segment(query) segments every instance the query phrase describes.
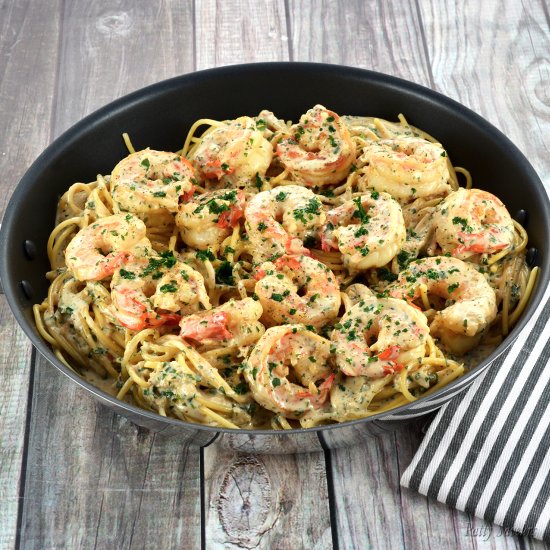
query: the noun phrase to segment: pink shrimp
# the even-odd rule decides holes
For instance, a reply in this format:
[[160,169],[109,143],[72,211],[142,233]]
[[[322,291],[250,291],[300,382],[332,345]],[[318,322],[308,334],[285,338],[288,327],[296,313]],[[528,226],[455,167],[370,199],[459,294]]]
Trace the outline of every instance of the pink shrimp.
[[187,200],[194,194],[194,169],[188,160],[175,153],[146,149],[131,154],[116,165],[111,176],[111,190],[114,201],[121,210],[136,213],[147,213],[152,210],[163,209],[173,213],[177,211],[179,202]]
[[246,362],[245,376],[256,401],[266,408],[287,418],[300,419],[317,410],[327,402],[335,376],[328,363],[330,352],[330,342],[298,324],[277,326],[268,329],[255,346]]
[[175,221],[180,231],[182,239],[188,246],[198,249],[205,249],[209,248],[215,251],[219,249],[224,239],[230,235],[234,227],[238,226],[244,214],[245,196],[243,190],[224,190],[211,191],[196,197],[186,203],[181,203]]
[[294,180],[301,182],[308,186],[319,186],[332,184],[340,182],[348,175],[356,154],[355,144],[346,126],[337,114],[321,105],[317,105],[302,115],[299,123],[292,126],[279,139],[276,150],[282,164],[290,173]]
[[65,260],[67,267],[79,281],[97,281],[112,275],[115,270],[133,257],[132,251],[137,245],[150,246],[146,234],[145,224],[135,216],[127,214],[125,215],[115,215],[102,218],[81,230],[77,234],[69,243],[65,251]]
[[245,210],[245,225],[252,247],[251,251],[256,261],[263,261],[277,255],[286,254],[304,254],[309,255],[309,251],[304,245],[304,241],[310,238],[315,238],[325,220],[325,214],[320,199],[311,191],[301,186],[295,185],[288,185],[259,193],[250,199]]
[[335,318],[338,314],[341,302],[339,286],[337,279],[330,269],[317,260],[307,256],[288,256],[284,255],[273,262],[266,262],[260,265],[256,274],[257,282],[255,291],[264,310],[263,320],[269,325],[274,325],[289,322],[308,324],[317,327],[321,327]]
[[456,354],[462,354],[476,346],[485,330],[495,319],[497,312],[495,292],[483,275],[470,264],[454,257],[429,257],[411,262],[407,268],[400,272],[397,280],[389,284],[387,289],[392,297],[404,299],[411,304],[415,301],[421,303],[422,287],[429,298],[435,297],[434,303],[442,302],[443,307],[435,313],[430,325],[430,334],[440,339],[444,347]]
[[273,157],[273,151],[271,143],[263,136],[263,130],[259,129],[254,119],[247,117],[240,118],[223,123],[203,137],[195,148],[191,150],[189,156],[202,179],[206,180],[211,189],[212,184],[222,187],[256,187],[256,179],[264,177]]
[[222,346],[227,347],[240,347],[249,345],[257,341],[264,332],[264,327],[259,321],[262,314],[262,308],[260,304],[251,298],[246,298],[242,300],[231,300],[220,306],[213,309],[188,316],[182,319],[180,323],[180,337],[204,349]]
[[401,371],[404,366],[425,356],[425,343],[429,332],[426,316],[400,299],[368,297],[359,302],[346,312],[333,332],[331,338],[335,345],[336,363],[342,372],[349,376],[365,376],[371,379],[376,379]]
[[513,221],[505,206],[497,197],[486,191],[475,189],[465,189],[461,188],[450,194],[437,206],[433,220],[435,230],[434,243],[427,252],[433,252],[438,245],[441,249],[442,254],[450,253],[457,258],[466,260],[480,254],[491,254],[512,248],[514,242],[515,230]]
[[115,271],[111,285],[111,293],[114,313],[121,325],[132,330],[140,330],[165,324],[177,324],[183,316],[198,310],[200,305],[206,308],[211,307],[202,275],[183,262],[178,261],[170,251],[158,257],[139,258]]

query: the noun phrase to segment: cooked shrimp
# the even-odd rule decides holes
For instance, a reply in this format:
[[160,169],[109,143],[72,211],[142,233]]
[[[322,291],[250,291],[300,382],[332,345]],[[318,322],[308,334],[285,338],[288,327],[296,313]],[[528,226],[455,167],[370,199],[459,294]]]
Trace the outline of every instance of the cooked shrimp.
[[176,212],[181,197],[184,201],[193,195],[194,170],[190,163],[184,158],[174,153],[146,149],[131,154],[116,165],[111,174],[111,193],[115,202],[122,211],[138,213],[145,213],[157,209],[165,209],[171,212]]
[[327,363],[330,353],[330,342],[323,338],[309,331],[302,325],[286,325],[269,328],[255,346],[246,362],[245,376],[256,401],[268,409],[287,418],[299,419],[306,417],[307,413],[321,407],[328,399],[330,388],[335,376]]
[[[450,257],[432,257],[413,261],[407,268],[399,274],[398,279],[387,287],[390,296],[406,300],[410,303],[441,310],[435,312],[430,327],[431,335],[440,339],[442,344],[453,353],[461,354],[473,348],[479,341],[484,331],[495,319],[497,312],[495,293],[483,275],[476,270],[473,266],[458,259]],[[429,299],[431,304],[424,303]]]
[[447,162],[447,155],[444,149],[439,145],[417,137],[402,137],[398,138],[374,141],[364,148],[360,160],[368,164],[364,171],[368,186],[380,191],[385,191],[401,202],[408,202],[419,197],[447,194],[452,190],[448,182],[450,177]]
[[102,218],[81,230],[76,235],[69,243],[65,251],[65,262],[68,268],[76,278],[82,281],[93,280],[97,281],[109,276],[126,261],[132,257],[132,249],[138,245],[151,246],[146,238],[146,226],[139,218],[130,214],[125,215],[114,215]]
[[173,253],[167,252],[157,257],[140,257],[115,272],[111,283],[111,295],[115,315],[121,325],[132,330],[140,330],[165,324],[177,324],[182,316],[198,311],[200,306],[208,310],[211,306],[202,275],[186,264],[177,260]]
[[245,209],[245,226],[252,248],[251,252],[257,262],[269,259],[275,255],[290,254],[310,254],[304,246],[303,242],[315,237],[325,221],[325,216],[320,199],[311,191],[301,186],[295,185],[288,185],[259,193],[250,199]]
[[347,176],[356,157],[356,150],[355,145],[346,126],[337,114],[321,105],[317,105],[301,116],[299,123],[291,126],[283,136],[279,138],[276,148],[277,154],[282,164],[290,173],[294,179],[308,186],[322,186],[340,182]]
[[400,371],[405,366],[426,356],[425,345],[429,331],[426,318],[423,313],[401,300],[390,298],[382,298],[370,297],[360,301],[346,312],[333,332],[331,338],[335,345],[336,364],[343,373],[349,376],[365,376],[371,379],[377,379]]
[[266,262],[260,265],[256,273],[257,282],[255,287],[255,291],[263,308],[263,321],[270,326],[291,322],[300,323],[320,327],[334,319],[338,314],[341,301],[338,282],[330,269],[320,262],[308,256],[289,256],[285,255],[272,262]]
[[184,339],[201,346],[201,348],[224,347],[242,347],[250,345],[257,341],[266,329],[259,321],[262,314],[262,306],[252,298],[246,298],[242,300],[231,300],[221,306],[214,308],[209,311],[191,315],[183,319],[180,324],[181,329],[180,336]]
[[253,118],[243,116],[227,123],[206,134],[191,152],[189,157],[202,179],[214,182],[218,187],[257,187],[257,179],[264,177],[273,157],[273,149],[271,144],[263,135],[263,130],[265,126],[258,128]]
[[234,190],[219,190],[206,193],[196,197],[189,202],[180,204],[174,221],[180,230],[181,237],[185,244],[196,249],[211,249],[216,252],[225,238],[229,236],[243,215],[245,199],[243,191]]
[[515,231],[513,222],[505,206],[497,197],[486,191],[475,189],[465,189],[461,188],[448,195],[437,207],[434,215],[435,235],[435,242],[441,249],[443,253],[450,253],[455,257],[464,260],[468,259],[477,254],[490,254],[508,249],[513,246]]
[[399,252],[406,237],[406,231],[400,205],[388,194],[383,192],[373,191],[369,194],[350,200],[327,213],[327,221],[321,236],[323,250],[328,251],[332,248],[338,248],[342,254],[345,265],[352,271],[363,270],[373,267],[381,267],[393,259]]

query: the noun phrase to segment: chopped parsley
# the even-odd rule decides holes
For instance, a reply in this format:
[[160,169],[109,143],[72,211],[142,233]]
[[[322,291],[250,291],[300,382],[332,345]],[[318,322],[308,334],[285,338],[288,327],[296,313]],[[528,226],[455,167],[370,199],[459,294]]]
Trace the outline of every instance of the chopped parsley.
[[144,269],[141,275],[144,276],[150,275],[151,273],[156,272],[162,267],[171,268],[176,264],[177,260],[172,251],[165,251],[160,253],[160,258],[149,258],[149,263]]
[[241,382],[234,387],[234,391],[239,395],[242,395],[248,392],[248,388],[246,384],[247,383]]
[[136,278],[136,274],[130,271],[124,270],[126,269],[121,268],[119,272],[121,277],[125,279],[132,280]]
[[356,199],[353,199],[353,201],[357,206],[357,210],[354,212],[352,217],[361,219],[360,220],[360,224],[364,224],[369,222],[370,218],[366,213],[364,209],[361,201],[361,197],[357,197]]
[[211,260],[209,261],[214,261],[215,257],[213,253],[208,249],[204,250],[200,250],[196,252],[196,258],[202,261]]
[[234,285],[234,281],[233,277],[231,264],[227,261],[223,261],[220,265],[215,271],[215,279],[217,284],[229,285],[230,286]]
[[448,293],[450,294],[459,287],[459,283],[457,282],[458,283],[454,283],[448,286]]
[[163,293],[173,293],[177,292],[177,288],[176,281],[172,281],[169,283],[165,284],[160,287],[160,291]]
[[463,232],[471,233],[473,232],[473,228],[472,227],[468,225],[468,221],[464,218],[458,217],[459,216],[452,218],[452,223],[456,225],[460,225],[462,229]]

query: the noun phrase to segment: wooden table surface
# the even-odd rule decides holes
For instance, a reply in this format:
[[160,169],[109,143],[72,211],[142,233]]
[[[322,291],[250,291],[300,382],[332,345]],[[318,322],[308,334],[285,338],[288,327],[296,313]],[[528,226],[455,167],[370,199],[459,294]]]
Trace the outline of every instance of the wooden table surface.
[[[397,549],[544,548],[542,543],[514,535],[400,487],[399,479],[422,439],[422,423],[352,448],[310,455],[259,456],[228,453],[215,444],[201,451],[153,434],[112,413],[95,402],[39,357],[18,327],[4,297],[0,297],[0,375],[3,382],[0,397],[0,548],[226,548],[358,548]],[[322,0],[210,0],[178,1],[0,0],[0,213],[4,212],[12,190],[32,161],[55,137],[90,112],[128,92],[169,77],[211,67],[244,62],[290,60],[327,62],[367,68],[402,77],[435,89],[471,107],[507,134],[529,158],[546,185],[550,185],[550,23],[548,0],[487,0],[479,1],[401,0]]]

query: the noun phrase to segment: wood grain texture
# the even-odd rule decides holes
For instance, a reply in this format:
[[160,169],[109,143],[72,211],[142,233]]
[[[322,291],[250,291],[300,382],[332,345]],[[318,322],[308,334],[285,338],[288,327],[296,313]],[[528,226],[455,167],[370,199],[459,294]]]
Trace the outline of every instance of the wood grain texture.
[[161,539],[165,548],[180,547],[196,548],[200,543],[200,508],[199,463],[196,451],[191,452],[174,439],[166,439],[140,428],[98,404],[43,360],[37,366],[38,381],[35,387],[21,530],[21,547],[30,549],[55,548],[154,548]]
[[0,548],[8,547],[15,543],[25,437],[31,349],[30,343],[15,323],[6,301],[2,295],[0,303],[0,368],[2,375],[2,395],[0,402]]
[[427,86],[431,84],[430,69],[424,54],[421,34],[418,32],[419,24],[415,3],[396,0],[381,2],[374,0],[354,0],[343,3],[331,0],[299,0],[288,2],[292,60],[322,62],[349,65],[382,72],[408,79]]
[[481,3],[466,1],[447,3],[420,0],[420,9],[425,30],[428,54],[431,62],[435,88],[472,108],[497,126],[522,150],[538,172],[546,187],[550,192],[550,166],[547,160],[550,148],[550,31],[547,11],[540,1],[524,2],[493,0]]
[[221,0],[195,0],[196,57],[196,70],[231,64],[270,61],[288,61],[288,38],[285,20],[284,0],[268,0],[261,2],[246,0],[228,2]]
[[[57,17],[49,18],[48,13],[58,13],[59,2],[52,0],[33,6],[30,1],[0,3],[0,134],[0,220],[13,190],[29,165],[50,140],[50,123],[55,85],[58,41],[57,34],[59,21]],[[3,295],[0,299],[0,370],[2,378],[2,390],[0,398],[0,548],[10,548],[15,544],[23,463],[31,353],[30,343],[19,329]],[[27,40],[28,35],[35,39],[35,46],[31,47]],[[34,81],[40,85],[28,85]]]
[[172,1],[152,2],[134,2],[127,0],[116,0],[108,2],[95,2],[73,1],[64,3],[60,61],[59,90],[54,128],[57,135],[83,117],[106,103],[130,92],[163,79],[192,71],[194,67],[194,51],[192,21],[192,3]]
[[329,518],[329,504],[326,480],[324,455],[320,453],[285,456],[238,454],[222,451],[219,445],[206,448],[208,459],[205,463],[204,478],[205,506],[205,542],[207,548],[241,549],[272,548],[293,550],[331,548],[331,530]]
[[[49,14],[59,14],[60,1],[56,0],[47,0],[38,4],[27,0],[19,2],[1,2],[0,7],[0,100],[2,108],[0,110],[0,166],[2,177],[0,199],[0,219],[11,194],[25,170],[51,139],[51,116],[54,93],[58,55],[58,44],[59,18]],[[27,38],[32,36],[32,43]]]

